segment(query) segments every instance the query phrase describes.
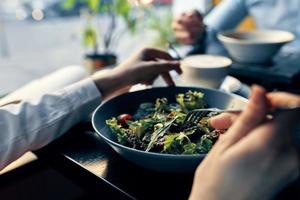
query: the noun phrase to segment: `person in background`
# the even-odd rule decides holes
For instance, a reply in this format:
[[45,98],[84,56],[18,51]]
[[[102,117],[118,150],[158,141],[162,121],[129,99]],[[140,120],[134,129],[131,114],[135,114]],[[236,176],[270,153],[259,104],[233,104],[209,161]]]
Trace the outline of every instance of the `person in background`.
[[292,32],[296,36],[296,40],[286,45],[281,49],[281,53],[286,54],[294,53],[296,54],[300,54],[300,1],[296,0],[222,0],[220,4],[211,11],[208,15],[204,17],[197,11],[186,12],[174,18],[172,25],[176,37],[181,43],[194,46],[194,48],[189,54],[200,53],[227,55],[227,54],[222,44],[218,40],[216,35],[220,32],[235,29],[245,17],[250,16],[254,19],[257,29],[278,29]]
[[[193,186],[189,199],[265,199],[270,197],[299,176],[299,165],[298,154],[293,145],[290,132],[299,121],[299,110],[287,112],[275,115],[273,119],[267,119],[268,112],[275,107],[300,105],[300,97],[295,95],[283,93],[271,93],[267,94],[263,88],[256,86],[253,90],[248,106],[239,116],[233,115],[221,115],[211,119],[210,124],[215,127],[229,129],[225,134],[221,136],[208,155],[199,166],[195,174]],[[151,84],[160,73],[168,85],[174,84],[168,72],[172,70],[182,73],[178,61],[173,61],[169,54],[155,49],[145,49],[134,55],[126,61],[108,73],[95,74],[88,78],[66,87],[56,92],[42,95],[38,97],[26,100],[19,103],[6,105],[0,108],[0,169],[19,157],[25,152],[41,148],[60,136],[77,123],[86,118],[96,107],[102,101],[112,96],[125,91],[133,85],[139,83]]]

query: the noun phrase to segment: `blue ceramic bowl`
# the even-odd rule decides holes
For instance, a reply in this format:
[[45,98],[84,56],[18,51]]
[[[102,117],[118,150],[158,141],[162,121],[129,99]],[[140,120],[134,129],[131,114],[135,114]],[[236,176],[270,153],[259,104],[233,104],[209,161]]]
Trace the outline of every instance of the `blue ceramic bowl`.
[[194,155],[179,155],[155,153],[142,151],[127,147],[117,143],[116,137],[105,123],[106,120],[124,113],[135,113],[140,104],[146,102],[154,102],[158,98],[166,97],[171,102],[175,102],[175,95],[179,93],[184,93],[190,90],[203,92],[205,95],[205,100],[210,107],[216,107],[221,109],[230,108],[242,108],[247,104],[247,99],[233,94],[229,94],[218,90],[201,88],[183,87],[163,87],[159,88],[155,88],[138,91],[124,94],[111,99],[105,102],[98,107],[93,114],[92,119],[92,123],[94,128],[101,138],[107,142],[116,152],[126,159],[142,167],[153,170],[164,172],[176,172],[178,173],[191,172],[196,169],[201,160],[204,158],[206,154]]

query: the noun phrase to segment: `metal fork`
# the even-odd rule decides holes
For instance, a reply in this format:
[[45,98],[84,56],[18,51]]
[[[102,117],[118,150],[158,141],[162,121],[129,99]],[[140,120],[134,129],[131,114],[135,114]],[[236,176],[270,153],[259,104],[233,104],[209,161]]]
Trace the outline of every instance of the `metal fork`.
[[181,60],[182,58],[179,53],[174,46],[172,42],[168,40],[167,43],[168,41],[168,48],[172,50],[175,54],[176,58],[176,60]]
[[[211,112],[214,112],[219,114],[222,113],[226,112],[229,113],[238,113],[242,112],[242,109],[227,109],[209,108],[205,108],[203,109],[196,109],[189,112],[185,118],[184,122],[183,123],[183,127],[187,127],[189,126],[198,124],[201,119],[205,116]],[[271,117],[280,112],[295,110],[296,112],[296,110],[300,111],[300,105],[291,105],[293,106],[279,107],[275,108],[273,111],[268,114],[268,116],[272,116]]]
[[[205,116],[211,112],[214,112],[221,113],[222,111],[225,112],[225,110],[221,110],[217,108],[206,108],[202,109],[196,109],[189,112],[188,113],[185,118],[183,123],[183,127],[186,128],[190,126],[198,124],[201,119]],[[239,112],[242,110],[233,110],[231,111]]]

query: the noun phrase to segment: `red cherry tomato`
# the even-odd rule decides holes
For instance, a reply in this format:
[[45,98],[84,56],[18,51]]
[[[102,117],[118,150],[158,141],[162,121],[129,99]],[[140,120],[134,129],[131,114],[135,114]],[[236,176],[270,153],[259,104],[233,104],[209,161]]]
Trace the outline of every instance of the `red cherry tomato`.
[[124,127],[127,127],[128,126],[126,122],[127,120],[131,120],[132,118],[133,117],[129,114],[125,113],[126,114],[122,114],[118,116],[118,120],[120,124]]

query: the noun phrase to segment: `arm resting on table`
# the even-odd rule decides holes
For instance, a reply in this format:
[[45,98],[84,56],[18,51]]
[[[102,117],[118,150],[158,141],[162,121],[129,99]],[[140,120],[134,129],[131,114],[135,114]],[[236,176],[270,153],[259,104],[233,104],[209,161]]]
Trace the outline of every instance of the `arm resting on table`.
[[40,148],[46,145],[64,133],[75,124],[85,119],[95,108],[100,102],[101,96],[93,81],[89,79],[86,79],[72,85],[68,86],[61,90],[51,94],[47,94],[43,95],[38,98],[24,101],[18,104],[5,106],[0,108],[0,170],[26,152]]

